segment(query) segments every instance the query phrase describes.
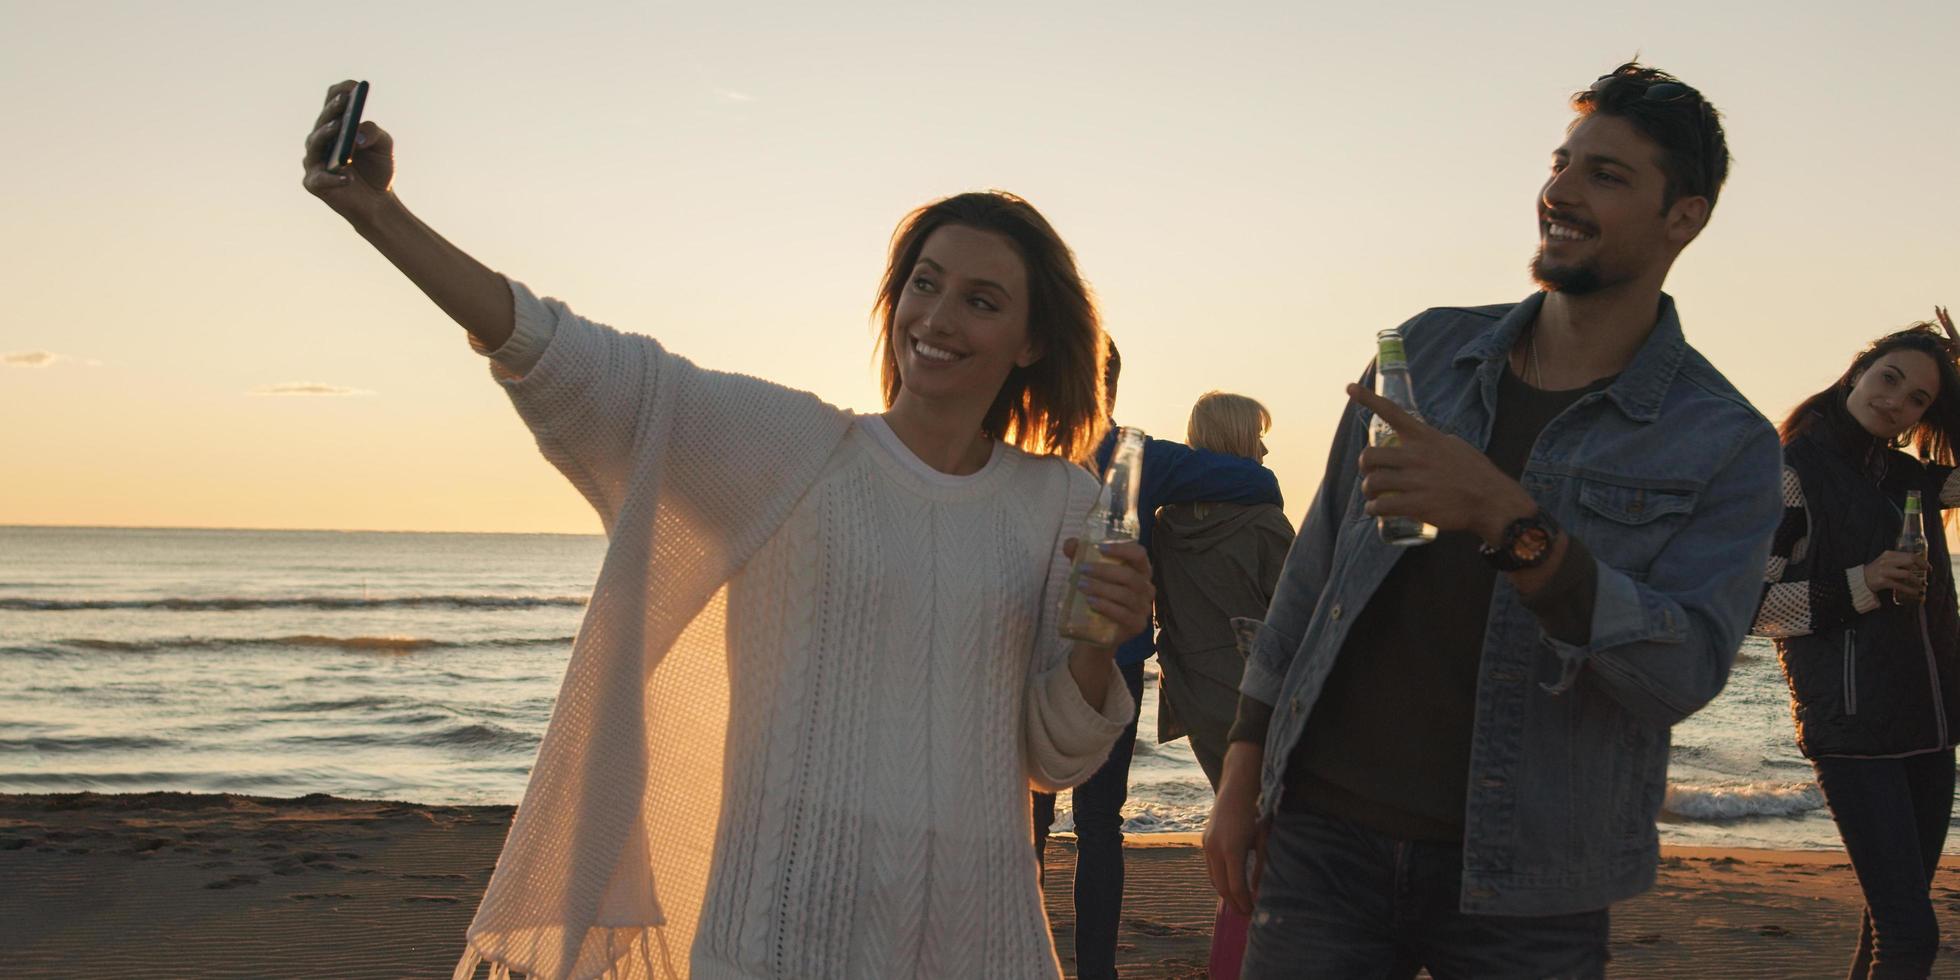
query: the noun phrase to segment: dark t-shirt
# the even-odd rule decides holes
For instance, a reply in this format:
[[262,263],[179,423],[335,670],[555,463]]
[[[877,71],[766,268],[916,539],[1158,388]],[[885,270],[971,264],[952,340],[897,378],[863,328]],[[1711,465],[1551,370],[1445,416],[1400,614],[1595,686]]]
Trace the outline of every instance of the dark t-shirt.
[[[1400,558],[1355,621],[1287,766],[1282,807],[1348,819],[1394,839],[1458,843],[1462,835],[1479,672],[1490,603],[1498,573],[1479,555],[1479,540],[1472,532],[1443,532],[1429,545],[1411,548]],[[1486,456],[1508,476],[1517,480],[1543,427],[1581,396],[1610,384],[1610,377],[1581,390],[1545,391],[1528,386],[1507,370],[1502,378]],[[1553,584],[1540,591],[1572,595],[1562,610],[1534,610],[1565,621],[1564,628],[1548,623],[1557,635],[1577,631],[1581,643],[1589,631],[1594,575],[1591,558],[1572,540]]]

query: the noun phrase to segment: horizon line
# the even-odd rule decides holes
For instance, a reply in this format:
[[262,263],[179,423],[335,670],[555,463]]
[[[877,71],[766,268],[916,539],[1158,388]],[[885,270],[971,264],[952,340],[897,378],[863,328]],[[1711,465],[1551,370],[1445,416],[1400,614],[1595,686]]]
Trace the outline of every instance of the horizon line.
[[401,529],[395,528],[252,527],[203,525],[137,525],[0,523],[0,530],[27,529],[110,530],[155,531],[165,530],[251,532],[333,533],[346,534],[422,534],[605,537],[599,532],[502,531]]

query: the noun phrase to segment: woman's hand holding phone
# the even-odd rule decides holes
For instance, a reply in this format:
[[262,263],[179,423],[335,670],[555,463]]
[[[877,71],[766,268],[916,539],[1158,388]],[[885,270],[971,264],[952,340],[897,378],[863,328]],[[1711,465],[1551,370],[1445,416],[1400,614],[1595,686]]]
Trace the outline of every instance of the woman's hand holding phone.
[[[303,187],[352,222],[371,216],[388,199],[394,173],[391,136],[372,121],[359,121],[357,96],[365,95],[366,83],[347,80],[330,87],[313,129],[306,136]],[[350,164],[337,170],[331,166],[337,149],[345,147],[340,141],[345,119],[356,121]]]

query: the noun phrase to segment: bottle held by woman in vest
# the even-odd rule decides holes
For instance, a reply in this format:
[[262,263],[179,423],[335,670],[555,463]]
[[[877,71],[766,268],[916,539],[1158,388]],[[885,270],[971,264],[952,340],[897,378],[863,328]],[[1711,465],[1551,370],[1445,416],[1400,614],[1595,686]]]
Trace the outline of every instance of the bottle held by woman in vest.
[[1785,517],[1775,539],[1754,632],[1773,638],[1791,694],[1798,747],[1811,761],[1868,904],[1849,976],[1928,976],[1939,947],[1938,922],[1929,896],[1950,820],[1955,781],[1955,730],[1960,727],[1960,618],[1945,534],[1925,520],[1960,505],[1954,454],[1960,435],[1960,343],[1942,310],[1940,326],[1925,322],[1878,339],[1859,353],[1835,384],[1800,403],[1783,423]]

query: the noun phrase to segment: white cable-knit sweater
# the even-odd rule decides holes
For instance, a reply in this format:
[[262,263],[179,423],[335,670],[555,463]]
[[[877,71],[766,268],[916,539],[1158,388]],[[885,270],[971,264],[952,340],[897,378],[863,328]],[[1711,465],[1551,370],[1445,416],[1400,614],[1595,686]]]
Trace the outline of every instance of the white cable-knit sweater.
[[1036,875],[1026,788],[1072,786],[1098,768],[1134,709],[1116,673],[1098,711],[1076,689],[1053,618],[1069,571],[1058,547],[1091,505],[1096,481],[1072,463],[999,446],[980,473],[956,478],[926,468],[876,417],[852,415],[764,381],[701,370],[647,338],[599,326],[512,283],[518,328],[492,365],[543,450],[598,510],[611,541],[531,782],[474,923],[459,978],[487,959],[495,977],[513,970],[542,977],[1058,977]]

